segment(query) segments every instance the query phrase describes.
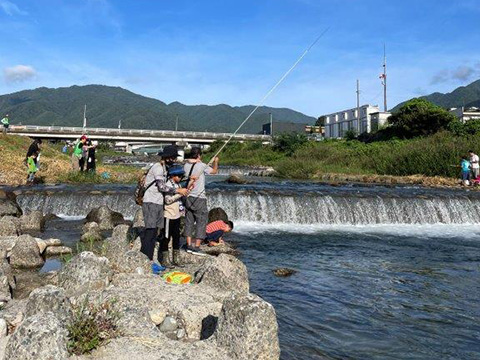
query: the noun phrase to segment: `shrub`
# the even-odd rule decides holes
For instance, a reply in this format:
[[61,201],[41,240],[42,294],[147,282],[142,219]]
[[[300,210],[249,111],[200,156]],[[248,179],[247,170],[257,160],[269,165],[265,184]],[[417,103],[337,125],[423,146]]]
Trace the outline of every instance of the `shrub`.
[[89,304],[87,298],[82,304],[74,308],[74,314],[73,319],[67,327],[69,340],[68,343],[68,349],[71,354],[79,355],[87,353],[93,350],[110,339],[114,338],[120,335],[117,325],[119,314],[111,309],[114,302],[110,301],[99,304]]
[[273,149],[276,151],[281,152],[288,156],[292,156],[295,151],[308,142],[308,138],[303,134],[289,134],[285,133],[275,137],[273,141],[274,141]]

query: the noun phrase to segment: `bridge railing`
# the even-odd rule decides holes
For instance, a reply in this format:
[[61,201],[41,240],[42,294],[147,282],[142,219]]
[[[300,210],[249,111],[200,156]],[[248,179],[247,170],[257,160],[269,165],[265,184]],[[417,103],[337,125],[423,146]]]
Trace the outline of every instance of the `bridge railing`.
[[[131,136],[172,137],[193,138],[226,139],[230,138],[234,134],[230,133],[198,132],[192,131],[153,130],[129,129],[103,128],[90,128],[74,127],[52,126],[18,125],[14,125],[10,127],[12,132],[43,133],[57,133],[78,134],[79,136],[84,133],[89,134],[94,134],[126,136],[130,135]],[[235,139],[252,140],[270,140],[270,135],[250,134],[236,134],[232,137]]]

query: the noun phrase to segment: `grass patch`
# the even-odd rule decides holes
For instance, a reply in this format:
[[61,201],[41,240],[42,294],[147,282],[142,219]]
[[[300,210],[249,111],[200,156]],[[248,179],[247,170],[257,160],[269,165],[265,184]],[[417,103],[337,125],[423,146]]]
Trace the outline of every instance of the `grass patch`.
[[80,355],[88,353],[109,341],[111,339],[120,336],[117,324],[119,317],[119,313],[113,310],[114,301],[109,301],[98,304],[94,304],[88,303],[88,298],[80,305],[74,307],[74,312],[73,319],[67,327],[68,333],[68,350],[70,354]]

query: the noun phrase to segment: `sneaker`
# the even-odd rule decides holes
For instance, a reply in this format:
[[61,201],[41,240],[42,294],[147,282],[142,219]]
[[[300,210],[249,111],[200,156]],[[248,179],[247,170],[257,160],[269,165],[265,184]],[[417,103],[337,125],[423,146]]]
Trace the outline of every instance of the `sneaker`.
[[208,256],[202,250],[197,247],[189,247],[186,251],[191,254],[193,255],[206,256]]
[[165,267],[155,263],[154,262],[151,266],[153,274],[157,275],[162,272],[166,270],[166,268]]

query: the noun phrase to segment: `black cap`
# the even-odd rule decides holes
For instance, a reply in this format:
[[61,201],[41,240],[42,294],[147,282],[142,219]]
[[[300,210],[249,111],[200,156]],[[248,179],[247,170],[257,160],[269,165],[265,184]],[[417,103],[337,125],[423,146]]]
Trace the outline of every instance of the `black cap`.
[[163,151],[159,152],[157,155],[163,158],[170,158],[175,157],[175,158],[179,156],[177,149],[178,148],[174,145],[169,145],[165,147],[164,146]]

